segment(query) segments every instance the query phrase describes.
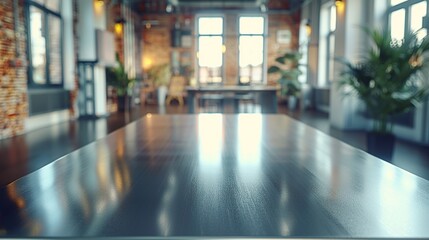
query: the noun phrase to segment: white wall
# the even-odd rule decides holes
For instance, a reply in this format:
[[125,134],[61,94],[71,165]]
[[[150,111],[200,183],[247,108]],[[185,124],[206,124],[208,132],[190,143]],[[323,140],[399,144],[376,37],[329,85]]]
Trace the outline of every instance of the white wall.
[[308,42],[308,52],[307,82],[313,86],[317,85],[318,67],[318,60],[319,38],[319,18],[320,0],[313,0],[308,4],[303,7],[301,13],[301,18],[303,21],[310,20],[312,29],[311,35]]
[[[79,16],[78,30],[79,38],[79,61],[98,61],[97,48],[97,40],[96,29],[105,30],[107,22],[106,17],[106,4],[101,4],[93,0],[78,0]],[[94,67],[95,108],[95,116],[107,116],[106,91],[106,80],[105,67],[98,64]],[[112,51],[114,51],[114,47],[112,47]]]
[[[368,45],[368,39],[364,34],[360,26],[366,25],[365,14],[367,10],[367,5],[368,1],[363,1],[349,0],[340,5],[337,6],[337,27],[335,33],[335,57],[344,58],[352,62],[358,60],[361,56],[362,52],[365,52]],[[360,102],[356,95],[346,95],[347,89],[339,88],[338,83],[339,77],[343,68],[343,64],[336,62],[334,66],[335,77],[330,89],[330,121],[331,125],[340,129],[364,129],[367,125],[367,121],[358,112]]]
[[97,59],[96,52],[96,46],[95,37],[96,39],[95,31],[94,8],[93,0],[78,0],[78,15],[79,23],[78,21],[79,47],[78,53],[79,61],[94,61]]
[[95,82],[95,112],[96,116],[103,116],[107,114],[107,106],[106,85],[106,73],[105,68],[106,67],[97,65],[94,70]]
[[75,61],[74,37],[73,34],[73,5],[72,0],[63,0],[62,3],[62,13],[61,11],[63,22],[63,32],[64,36],[63,41],[63,59],[64,87],[65,89],[70,90],[74,89],[75,85],[74,83],[76,70]]
[[[95,83],[95,100],[96,98],[95,107],[95,114],[98,116],[103,116],[107,114],[107,107],[106,84],[106,71],[104,66],[99,63],[94,69]],[[94,27],[93,32],[95,33],[97,29],[106,30],[107,25],[106,8],[105,4],[93,3],[94,9]],[[99,44],[97,41],[97,37],[95,37],[95,45]],[[111,51],[114,51],[114,46],[112,46]],[[99,57],[97,55],[97,60]]]

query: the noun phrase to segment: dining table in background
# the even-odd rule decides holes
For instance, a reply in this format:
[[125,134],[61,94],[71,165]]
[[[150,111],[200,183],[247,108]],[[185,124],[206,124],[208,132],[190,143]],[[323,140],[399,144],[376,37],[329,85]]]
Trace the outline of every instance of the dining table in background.
[[190,86],[186,87],[187,94],[188,98],[188,113],[196,113],[196,106],[197,106],[196,102],[198,99],[198,95],[203,94],[253,94],[255,98],[257,103],[261,106],[261,113],[277,113],[277,91],[280,89],[276,86],[258,85],[208,85],[206,86]]

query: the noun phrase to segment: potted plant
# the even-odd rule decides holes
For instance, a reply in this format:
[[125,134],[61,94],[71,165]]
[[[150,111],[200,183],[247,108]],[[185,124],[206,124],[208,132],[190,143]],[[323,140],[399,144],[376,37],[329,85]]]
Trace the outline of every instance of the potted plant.
[[367,134],[367,148],[368,152],[385,160],[390,161],[392,156],[395,138],[392,132],[392,125],[391,118],[396,115],[410,110],[427,95],[428,88],[424,86],[421,76],[423,68],[427,67],[428,60],[425,55],[429,49],[429,39],[425,37],[422,41],[418,39],[416,33],[406,34],[404,39],[400,41],[394,41],[386,31],[366,30],[367,34],[369,35],[373,45],[362,59],[354,64],[346,60],[341,60],[345,67],[340,81],[339,86],[347,87],[361,99],[366,107],[366,112],[373,121],[373,126],[372,131]]
[[116,55],[117,67],[107,68],[107,84],[115,88],[118,100],[118,111],[124,111],[131,102],[129,98],[129,94],[130,90],[136,82],[136,78],[130,78],[128,74],[125,70],[124,64],[120,61],[118,54]]
[[170,65],[168,64],[160,64],[162,65],[157,65],[152,67],[148,72],[148,74],[149,78],[153,81],[155,86],[157,87],[158,97],[158,104],[161,105],[165,105],[165,101],[167,93],[167,87],[170,81],[171,77],[171,72]]
[[299,61],[302,57],[302,54],[298,52],[288,52],[277,58],[276,59],[277,65],[271,66],[268,70],[269,74],[275,73],[280,74],[278,81],[280,85],[281,92],[281,96],[286,97],[288,102],[288,106],[290,110],[295,110],[297,103],[297,97],[299,96],[301,89],[301,84],[297,78],[303,73],[299,69]]

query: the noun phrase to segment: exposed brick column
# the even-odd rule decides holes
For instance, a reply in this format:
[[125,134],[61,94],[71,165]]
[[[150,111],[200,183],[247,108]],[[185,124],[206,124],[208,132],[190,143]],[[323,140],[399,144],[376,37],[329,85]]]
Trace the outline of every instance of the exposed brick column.
[[24,20],[24,1],[20,0],[18,6],[18,25],[16,26],[17,32],[15,32],[14,9],[14,0],[4,0],[0,2],[0,28],[0,138],[10,137],[22,133],[24,129],[24,120],[28,115],[26,61],[26,40]]
[[225,74],[226,78],[224,82],[225,85],[238,85],[238,62],[239,58],[238,53],[238,35],[237,22],[238,14],[227,14],[225,19],[226,23],[224,42],[226,49],[224,56],[224,66]]
[[74,49],[76,64],[75,62],[76,70],[75,75],[74,86],[73,90],[70,91],[70,109],[69,107],[70,116],[73,118],[77,117],[77,114],[76,103],[78,95],[79,87],[79,75],[78,70],[79,72],[78,66],[79,68],[78,61],[78,42],[79,42],[77,30],[78,20],[78,11],[77,0],[73,0],[73,29],[74,45]]

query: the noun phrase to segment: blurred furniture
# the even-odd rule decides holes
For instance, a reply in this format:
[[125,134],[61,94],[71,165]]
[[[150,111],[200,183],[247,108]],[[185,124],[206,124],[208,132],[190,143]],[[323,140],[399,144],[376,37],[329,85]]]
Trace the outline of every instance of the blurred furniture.
[[215,112],[222,113],[223,111],[225,97],[221,94],[213,93],[207,93],[199,96],[198,101],[199,99],[199,106],[203,108],[204,112]]
[[155,102],[156,90],[156,89],[152,81],[145,81],[141,89],[141,93],[140,91],[141,97],[141,102],[143,106],[143,104],[147,104],[154,103]]
[[180,106],[184,106],[184,98],[186,93],[185,91],[186,81],[184,77],[182,76],[173,76],[170,83],[168,91],[168,95],[166,100],[166,104],[170,105],[173,100],[177,100]]
[[249,94],[251,93],[255,96],[257,96],[258,102],[261,106],[261,113],[277,113],[277,97],[276,93],[279,87],[262,85],[256,86],[223,86],[217,85],[215,86],[186,87],[187,92],[188,96],[188,109],[189,113],[196,113],[195,104],[197,97],[202,96],[209,93],[214,94],[221,94],[232,93],[236,95],[241,94]]
[[244,106],[243,110],[248,113],[254,112],[255,108],[256,101],[255,97],[253,93],[236,93],[238,94],[234,94],[233,101],[234,99],[234,107],[235,113],[238,113],[243,112],[240,110],[240,106]]

